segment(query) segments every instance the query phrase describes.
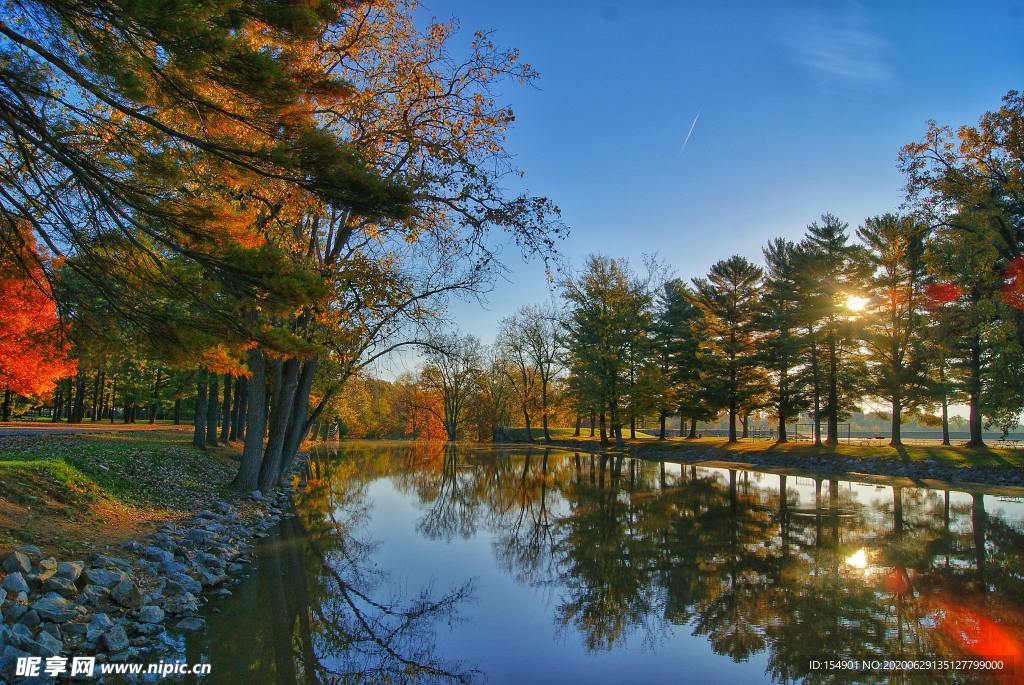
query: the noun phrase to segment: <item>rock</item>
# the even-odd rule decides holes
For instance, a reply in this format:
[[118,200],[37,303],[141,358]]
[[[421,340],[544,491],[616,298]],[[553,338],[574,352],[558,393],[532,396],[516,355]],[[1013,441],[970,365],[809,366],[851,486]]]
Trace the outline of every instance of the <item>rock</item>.
[[164,561],[160,563],[159,568],[163,573],[168,574],[184,573],[187,568],[185,565],[179,562],[171,560],[172,561]]
[[16,663],[19,658],[23,658],[31,656],[29,653],[10,645],[6,645],[0,653],[0,672],[13,676],[15,672]]
[[19,623],[30,628],[35,628],[41,623],[41,619],[37,611],[32,608],[23,615],[19,621]]
[[165,614],[164,610],[157,606],[150,605],[148,606],[143,606],[139,612],[139,621],[142,623],[147,623],[151,624],[156,623],[160,623],[163,621]]
[[104,630],[111,628],[114,624],[107,613],[102,612],[98,612],[93,614],[90,621],[90,625],[99,629]]
[[18,550],[31,558],[37,558],[41,556],[41,550],[38,546],[27,544],[19,545]]
[[131,562],[123,558],[100,554],[95,554],[92,561],[92,566],[102,568],[117,568],[127,572],[131,569]]
[[172,562],[174,559],[173,554],[164,549],[154,546],[149,546],[143,552],[143,557],[149,561],[158,562]]
[[64,624],[63,633],[64,637],[69,638],[75,637],[84,638],[87,633],[90,624],[73,622]]
[[164,626],[158,623],[142,623],[136,625],[136,631],[139,635],[148,636],[155,636],[165,631]]
[[65,578],[74,582],[78,580],[82,573],[84,566],[83,562],[79,561],[73,561],[71,562],[61,562],[57,564],[56,571],[56,575],[62,578]]
[[90,584],[84,588],[81,595],[77,598],[80,603],[90,604],[94,606],[106,600],[110,593],[109,589],[103,586]]
[[5,621],[9,623],[15,623],[28,611],[28,607],[21,603],[12,603],[14,602],[5,605],[2,611]]
[[35,650],[38,656],[47,657],[58,655],[63,651],[64,647],[63,642],[49,633],[41,630],[36,637],[37,648]]
[[198,602],[196,597],[188,592],[185,592],[164,598],[163,607],[168,614],[177,615],[198,611]]
[[119,625],[115,625],[103,634],[102,641],[107,650],[112,654],[123,651],[129,648],[130,644],[125,629]]
[[251,499],[257,501],[263,500],[263,494],[260,490],[255,490],[248,494]]
[[126,578],[126,574],[121,571],[116,571],[100,568],[91,567],[84,571],[85,582],[103,587],[112,587],[116,585]]
[[7,593],[6,589],[0,587],[0,605],[4,604],[3,603],[6,599]]
[[9,631],[9,639],[11,644],[21,649],[26,649],[34,641],[32,630],[27,626],[23,624],[15,624]]
[[43,589],[47,591],[52,591],[67,597],[74,596],[78,591],[76,585],[72,580],[62,576],[56,575],[47,579],[43,584]]
[[54,623],[49,622],[45,622],[40,625],[40,630],[48,633],[53,636],[57,639],[62,639],[62,632],[59,625]]
[[202,587],[200,583],[193,578],[183,573],[178,573],[169,577],[166,589],[168,593],[173,594],[181,592],[189,592],[198,596],[202,591]]
[[216,574],[211,572],[204,568],[200,568],[198,572],[200,582],[203,587],[214,587],[221,584],[226,580],[226,576],[222,574]]
[[64,598],[54,595],[48,595],[38,600],[30,606],[37,612],[41,619],[57,623],[63,623],[68,621],[75,617],[77,612],[71,604]]
[[185,632],[197,632],[205,629],[206,625],[205,620],[199,617],[187,617],[178,622],[175,627],[178,630]]
[[112,597],[119,605],[132,609],[136,609],[142,606],[142,595],[137,586],[132,580],[125,578],[114,587],[111,592]]
[[39,561],[39,568],[45,571],[56,571],[57,565],[56,559],[52,557],[48,557]]
[[4,571],[8,573],[27,573],[31,571],[32,567],[31,561],[27,555],[21,551],[15,550],[6,556],[3,561],[1,566]]
[[5,590],[13,593],[28,592],[29,590],[29,586],[21,572],[10,572],[4,579],[2,586]]

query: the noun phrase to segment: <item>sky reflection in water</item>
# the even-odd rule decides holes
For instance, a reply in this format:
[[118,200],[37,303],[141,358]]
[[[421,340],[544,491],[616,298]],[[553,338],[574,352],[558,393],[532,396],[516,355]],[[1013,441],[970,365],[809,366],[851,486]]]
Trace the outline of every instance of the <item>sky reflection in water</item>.
[[[1003,497],[637,461],[537,449],[530,451],[399,443],[354,443],[337,453],[317,453],[298,501],[297,518],[287,521],[261,551],[257,573],[211,616],[210,632],[187,643],[190,660],[208,658],[215,666],[210,682],[294,683],[344,681],[627,682],[756,682],[805,680],[808,658],[1021,657],[1024,595],[1024,504]],[[885,674],[833,674],[821,682],[886,682]],[[962,682],[946,674],[905,674],[904,682]]]

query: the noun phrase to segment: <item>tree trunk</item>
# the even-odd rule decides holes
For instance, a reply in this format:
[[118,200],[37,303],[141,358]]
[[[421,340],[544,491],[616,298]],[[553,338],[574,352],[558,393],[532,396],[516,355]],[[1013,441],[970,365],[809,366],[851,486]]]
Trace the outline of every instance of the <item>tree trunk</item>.
[[696,429],[697,427],[697,423],[696,419],[691,418],[690,423],[688,438],[691,439],[697,439],[697,433]]
[[174,425],[180,425],[181,421],[181,398],[175,398],[173,413],[173,421]]
[[590,434],[589,432],[590,437],[595,437],[595,429],[596,419],[595,412],[591,411],[589,424]]
[[811,362],[813,401],[813,441],[815,446],[821,446],[821,413],[820,398],[821,400],[818,354],[816,342],[812,337],[811,348]]
[[579,437],[581,434],[582,419],[581,415],[577,413],[576,415],[575,426],[574,437]]
[[834,335],[831,335],[829,341],[829,367],[828,390],[828,434],[827,443],[830,447],[838,445],[838,363],[836,347]]
[[730,400],[728,411],[729,418],[728,437],[728,442],[733,443],[737,442],[736,418],[736,403],[734,400]]
[[274,391],[274,402],[270,415],[270,430],[266,449],[259,476],[259,483],[261,490],[268,491],[276,485],[280,476],[283,457],[283,449],[298,384],[299,363],[297,359],[290,359],[284,362],[275,360],[274,364],[281,367],[280,373],[275,367],[275,379],[281,378],[280,388]]
[[2,409],[0,409],[0,421],[7,422],[10,416],[10,410],[12,395],[10,389],[5,389],[3,398]]
[[264,358],[261,348],[256,347],[249,350],[247,362],[251,375],[246,385],[246,405],[243,452],[238,473],[234,482],[234,487],[243,492],[254,490],[257,486],[263,455],[263,437],[266,420],[265,407],[266,381]]
[[636,440],[636,420],[634,415],[630,415],[630,436],[631,440]]
[[201,449],[205,448],[206,442],[206,413],[207,383],[205,381],[196,383],[196,399],[194,417],[194,430],[193,445]]
[[890,446],[902,446],[901,435],[901,400],[898,395],[894,395],[891,399],[891,433]]
[[101,371],[100,386],[100,392],[97,406],[94,410],[93,417],[94,422],[102,419],[104,410],[106,406],[106,379],[105,370]]
[[742,416],[742,431],[741,438],[749,438],[749,412],[745,412]]
[[603,410],[600,414],[599,427],[600,425],[600,444],[605,445],[609,444],[609,442],[606,430],[606,416]]
[[666,440],[666,433],[667,411],[663,410],[660,413],[660,423],[659,440]]
[[235,381],[233,389],[233,393],[228,440],[234,443],[238,438],[238,431],[240,418],[241,404],[241,400],[244,393],[245,381],[244,377],[239,376]]
[[542,383],[542,424],[545,443],[551,443],[552,440],[549,429],[548,410],[548,399],[547,384],[546,381]]
[[206,442],[208,447],[218,447],[217,422],[219,407],[219,385],[217,376],[211,376],[207,398],[206,413],[206,431],[207,429]]
[[321,403],[312,416],[307,416],[309,405],[309,398],[316,369],[318,365],[318,359],[314,358],[303,363],[299,376],[294,403],[290,418],[284,447],[283,458],[279,478],[286,478],[300,446],[308,434],[313,422],[318,418],[326,402]]
[[973,447],[980,447],[984,446],[982,430],[982,416],[980,406],[981,382],[981,346],[979,336],[975,335],[970,346],[970,354],[968,387],[970,412],[969,417],[970,438],[967,445]]
[[788,443],[787,429],[785,417],[780,414],[778,424],[778,428],[777,443]]
[[239,404],[237,424],[237,432],[236,436],[239,441],[244,441],[247,433],[247,422],[246,418],[248,409],[248,399],[250,392],[251,379],[245,378],[243,381],[241,397]]
[[76,377],[75,398],[69,417],[69,423],[81,423],[84,416],[85,407],[84,400],[86,385],[86,380],[85,373],[80,369]]
[[228,374],[224,374],[224,386],[223,399],[221,407],[221,429],[219,438],[221,443],[226,444],[230,438],[231,418],[232,394],[232,376]]
[[96,415],[99,398],[99,394],[101,382],[101,373],[98,369],[95,375],[92,396],[90,410],[89,414],[92,421],[96,421]]

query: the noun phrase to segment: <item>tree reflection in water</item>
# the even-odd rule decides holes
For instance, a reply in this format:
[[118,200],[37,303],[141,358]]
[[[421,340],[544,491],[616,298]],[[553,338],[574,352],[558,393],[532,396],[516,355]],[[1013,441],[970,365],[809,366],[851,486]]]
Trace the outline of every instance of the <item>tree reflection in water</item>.
[[[372,599],[374,589],[387,586],[387,574],[372,570],[373,544],[359,541],[355,531],[367,521],[368,485],[382,478],[419,508],[414,534],[441,543],[487,535],[499,571],[536,592],[553,613],[551,631],[593,653],[632,648],[632,643],[657,650],[681,633],[705,639],[710,650],[740,663],[761,654],[773,681],[878,682],[891,680],[889,673],[811,673],[809,658],[1020,657],[1024,624],[1024,528],[981,497],[912,487],[906,482],[878,487],[802,477],[643,462],[618,455],[585,455],[549,450],[495,450],[405,443],[346,447],[342,456],[316,460],[298,507],[301,517],[282,526],[281,539],[268,545],[253,600],[270,614],[255,627],[261,634],[250,639],[257,675],[276,674],[278,682],[325,682],[333,670],[346,671],[348,681],[443,679],[466,679],[472,675],[432,653],[432,624],[450,618],[469,590],[464,586],[436,601],[417,597],[399,607]],[[898,675],[901,682],[962,681],[962,675],[907,671]],[[516,634],[495,635],[512,652],[516,650]],[[471,660],[475,655],[454,653],[443,656]]]
[[360,536],[367,519],[366,481],[358,474],[355,461],[327,463],[324,459],[313,459],[308,468],[297,517],[285,519],[259,547],[255,579],[238,587],[238,595],[223,605],[223,614],[211,617],[209,633],[188,640],[186,656],[189,662],[207,661],[217,666],[201,683],[371,683],[474,682],[480,675],[457,659],[441,659],[434,653],[435,626],[457,622],[460,604],[473,599],[469,581],[440,596],[427,586],[411,597],[404,596],[390,580],[388,572],[375,566],[372,558],[378,543]]

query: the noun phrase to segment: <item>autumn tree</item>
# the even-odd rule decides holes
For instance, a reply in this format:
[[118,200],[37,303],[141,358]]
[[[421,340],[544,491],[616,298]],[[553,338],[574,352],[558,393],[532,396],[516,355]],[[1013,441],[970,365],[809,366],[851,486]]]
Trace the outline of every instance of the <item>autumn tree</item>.
[[790,241],[779,238],[772,241],[762,250],[766,264],[763,286],[756,318],[756,326],[760,334],[757,344],[761,359],[772,380],[771,409],[777,420],[777,443],[788,442],[787,423],[797,418],[808,405],[805,381],[804,364],[805,340],[801,334],[800,261],[796,245]]
[[735,256],[714,264],[706,277],[693,280],[697,303],[704,315],[705,331],[702,346],[708,366],[709,389],[716,404],[728,411],[729,426],[728,441],[737,442],[736,422],[740,412],[752,410],[764,395],[768,385],[767,377],[757,358],[755,318],[762,274],[762,270],[742,257]]
[[891,446],[901,445],[901,419],[904,412],[913,412],[930,398],[925,330],[922,320],[925,314],[925,247],[929,227],[915,217],[886,214],[866,219],[857,233],[865,247],[865,256],[870,266],[870,277],[862,338],[868,350],[866,391],[889,401],[891,416]]
[[425,363],[420,375],[421,384],[440,397],[443,423],[448,441],[458,440],[460,425],[464,417],[464,411],[477,387],[476,383],[483,359],[480,342],[472,336],[461,337],[454,334],[438,334],[431,339],[424,349]]
[[0,386],[3,390],[2,421],[9,420],[12,399],[15,395],[41,397],[53,392],[56,381],[76,373],[76,362],[69,358],[69,344],[60,327],[55,303],[51,295],[49,283],[39,263],[48,259],[35,248],[32,235],[17,225],[0,225],[0,233],[12,250],[0,250]]

